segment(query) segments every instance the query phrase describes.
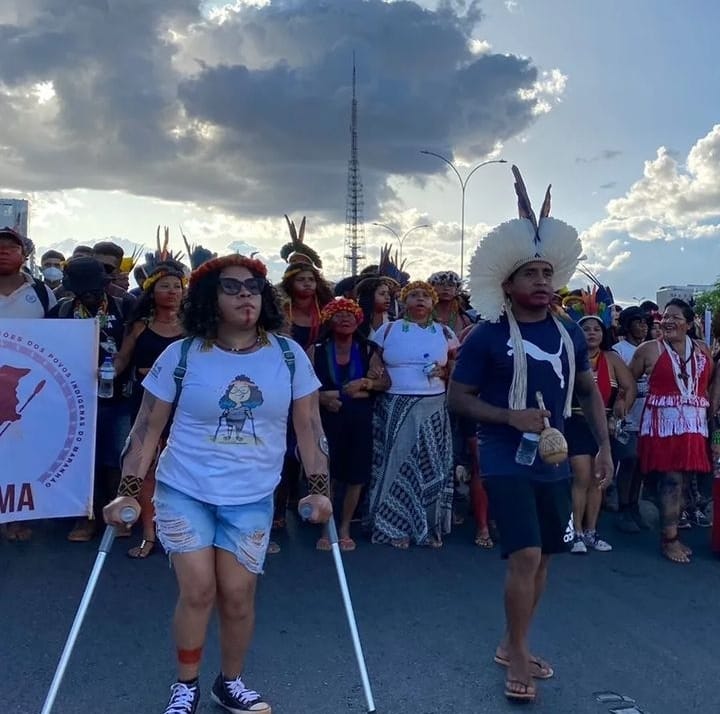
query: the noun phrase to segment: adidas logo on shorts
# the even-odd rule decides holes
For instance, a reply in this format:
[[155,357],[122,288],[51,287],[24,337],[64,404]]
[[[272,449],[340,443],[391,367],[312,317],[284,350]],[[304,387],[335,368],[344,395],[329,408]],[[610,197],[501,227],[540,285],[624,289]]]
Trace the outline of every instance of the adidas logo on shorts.
[[565,532],[563,539],[564,543],[569,544],[573,542],[575,533],[573,516],[571,512],[569,521],[566,527]]

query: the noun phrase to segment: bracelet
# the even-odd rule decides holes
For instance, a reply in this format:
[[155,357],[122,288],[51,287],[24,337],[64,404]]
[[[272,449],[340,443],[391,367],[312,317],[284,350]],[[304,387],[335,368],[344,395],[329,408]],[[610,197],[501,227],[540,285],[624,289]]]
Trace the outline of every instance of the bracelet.
[[144,480],[134,475],[123,475],[121,479],[117,494],[119,496],[136,498],[139,494]]
[[310,495],[323,495],[329,497],[330,491],[330,482],[328,474],[319,473],[317,474],[307,474],[306,479],[307,477],[309,491]]

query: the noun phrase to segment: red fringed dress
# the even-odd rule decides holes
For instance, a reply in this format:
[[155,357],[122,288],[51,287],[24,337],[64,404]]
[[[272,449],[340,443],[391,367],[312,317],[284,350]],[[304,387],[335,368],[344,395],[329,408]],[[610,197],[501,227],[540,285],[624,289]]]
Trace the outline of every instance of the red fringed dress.
[[713,362],[687,337],[684,361],[664,340],[656,340],[659,357],[648,380],[648,394],[641,421],[638,446],[638,455],[642,472],[691,472],[708,473],[712,471],[709,455],[709,444],[707,411],[709,406],[708,393]]

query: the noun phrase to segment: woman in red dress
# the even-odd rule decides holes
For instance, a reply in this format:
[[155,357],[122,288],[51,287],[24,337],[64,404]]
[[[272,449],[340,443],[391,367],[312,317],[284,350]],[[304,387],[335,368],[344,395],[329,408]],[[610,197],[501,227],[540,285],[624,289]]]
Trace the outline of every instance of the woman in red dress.
[[659,492],[662,537],[661,546],[663,555],[673,562],[690,563],[691,550],[679,541],[677,528],[682,506],[683,479],[693,473],[709,473],[712,469],[709,456],[708,409],[710,405],[709,390],[713,369],[712,357],[706,345],[690,336],[695,313],[684,301],[674,299],[667,304],[662,319],[663,338],[642,344],[636,351],[631,364],[631,370],[636,380],[645,375],[649,375],[648,394],[641,421],[638,446],[640,468],[643,474],[655,472],[660,475]]

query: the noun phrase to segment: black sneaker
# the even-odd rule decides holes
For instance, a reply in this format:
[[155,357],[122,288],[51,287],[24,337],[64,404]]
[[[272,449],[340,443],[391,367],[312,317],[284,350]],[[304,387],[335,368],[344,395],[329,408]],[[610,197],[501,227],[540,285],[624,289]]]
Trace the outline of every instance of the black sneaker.
[[712,522],[705,514],[701,509],[697,508],[690,516],[691,522],[696,526],[705,528],[713,526]]
[[233,714],[242,714],[246,712],[253,712],[257,714],[271,714],[271,708],[258,692],[247,688],[240,677],[230,681],[226,681],[221,673],[216,679],[211,691],[211,698],[217,704]]
[[171,696],[167,707],[164,714],[194,714],[198,707],[200,696],[199,688],[197,685],[191,686],[178,682],[171,686]]
[[682,529],[691,529],[692,525],[689,519],[687,511],[682,511],[680,517],[677,528]]

